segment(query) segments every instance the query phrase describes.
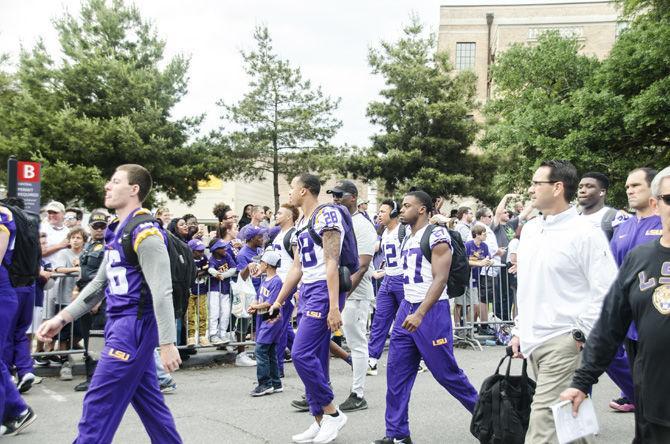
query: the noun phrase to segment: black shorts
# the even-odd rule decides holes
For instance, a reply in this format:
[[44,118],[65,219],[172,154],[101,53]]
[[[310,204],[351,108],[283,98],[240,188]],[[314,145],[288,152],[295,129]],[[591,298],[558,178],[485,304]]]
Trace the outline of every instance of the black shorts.
[[495,281],[492,276],[484,275],[479,276],[478,288],[479,298],[481,303],[492,303],[494,299],[494,289]]

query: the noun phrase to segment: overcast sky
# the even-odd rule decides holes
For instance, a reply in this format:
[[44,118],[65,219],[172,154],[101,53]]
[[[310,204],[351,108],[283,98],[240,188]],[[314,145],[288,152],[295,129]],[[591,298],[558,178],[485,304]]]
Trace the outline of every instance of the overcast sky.
[[[383,86],[382,78],[371,75],[367,60],[368,47],[379,45],[380,40],[396,40],[401,34],[402,25],[408,22],[411,13],[416,13],[431,31],[438,32],[440,0],[407,1],[395,0],[342,0],[332,1],[310,0],[253,0],[235,1],[213,0],[141,0],[135,2],[144,17],[152,20],[160,36],[167,41],[166,57],[181,53],[191,56],[189,92],[174,110],[175,117],[206,113],[207,117],[202,129],[209,130],[219,126],[220,110],[215,103],[221,98],[229,102],[237,101],[247,89],[247,79],[242,69],[240,49],[253,49],[253,31],[255,26],[263,24],[269,27],[276,52],[302,69],[304,77],[321,86],[326,94],[342,99],[337,115],[344,123],[334,141],[339,144],[367,145],[374,130],[365,115],[366,106]],[[16,61],[20,46],[32,47],[39,36],[43,37],[52,55],[59,47],[51,20],[62,15],[66,9],[76,14],[80,6],[79,0],[0,0],[0,53],[7,53]]]

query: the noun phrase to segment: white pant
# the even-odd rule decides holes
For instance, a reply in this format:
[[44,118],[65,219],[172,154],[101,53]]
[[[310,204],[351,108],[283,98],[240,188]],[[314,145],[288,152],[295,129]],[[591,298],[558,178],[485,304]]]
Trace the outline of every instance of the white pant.
[[216,291],[208,292],[208,311],[209,315],[208,330],[209,336],[217,335],[223,338],[226,333],[230,317],[230,312],[231,310],[229,294],[224,294]]
[[344,308],[342,312],[342,318],[343,324],[342,329],[351,352],[352,357],[353,375],[352,392],[358,396],[363,398],[364,392],[364,386],[368,363],[368,339],[366,333],[368,319],[371,311],[371,301],[365,300],[347,300]]

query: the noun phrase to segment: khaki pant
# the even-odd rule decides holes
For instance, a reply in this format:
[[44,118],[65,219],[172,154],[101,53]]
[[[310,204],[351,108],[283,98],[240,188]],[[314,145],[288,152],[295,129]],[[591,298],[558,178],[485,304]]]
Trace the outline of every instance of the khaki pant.
[[207,338],[207,307],[208,297],[206,294],[202,295],[195,295],[191,294],[189,298],[187,310],[187,337],[191,338],[195,337],[196,321],[197,319],[199,338]]
[[[552,413],[551,406],[559,402],[559,396],[562,391],[569,387],[573,376],[581,361],[581,353],[576,349],[576,344],[570,332],[547,341],[532,352],[530,359],[536,378],[537,385],[531,408],[529,427],[525,439],[525,444],[542,444],[558,442]],[[591,436],[573,442],[576,443],[593,443],[595,439]]]

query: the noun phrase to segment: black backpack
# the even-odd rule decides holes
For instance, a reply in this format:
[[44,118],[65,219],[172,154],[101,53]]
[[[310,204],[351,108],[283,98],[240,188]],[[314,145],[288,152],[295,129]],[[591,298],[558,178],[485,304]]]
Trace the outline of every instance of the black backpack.
[[[451,238],[452,260],[449,273],[447,285],[447,291],[449,298],[454,298],[462,296],[465,292],[469,284],[470,274],[470,268],[464,244],[462,238],[458,232],[447,228],[448,233]],[[429,224],[426,228],[420,242],[420,246],[423,254],[430,264],[432,257],[432,252],[429,245],[430,236],[436,225]],[[402,244],[406,234],[406,225],[400,225],[398,234],[399,242]]]
[[[167,246],[170,262],[170,271],[172,283],[173,297],[173,302],[175,306],[175,317],[181,317],[185,309],[190,293],[191,284],[195,281],[197,274],[197,269],[194,261],[192,252],[187,244],[168,231],[164,231],[167,237]],[[124,228],[122,236],[122,244],[125,256],[129,263],[134,264],[138,264],[137,253],[134,251],[132,243],[132,233],[140,224],[148,222],[158,222],[151,214],[142,214],[134,217]],[[142,312],[138,312],[139,318]]]
[[11,211],[16,227],[16,235],[11,265],[9,267],[9,275],[11,284],[14,288],[29,286],[33,284],[39,275],[41,254],[39,234],[39,221],[37,217],[20,209],[21,208],[3,204],[7,208]]
[[[471,433],[483,444],[523,444],[528,426],[532,400],[535,392],[536,383],[527,376],[527,359],[523,360],[522,374],[518,376],[509,376],[512,358],[511,354],[508,350],[508,355],[502,358],[494,374],[483,381],[473,414],[470,427]],[[505,375],[500,374],[499,371],[505,359],[509,359]]]

